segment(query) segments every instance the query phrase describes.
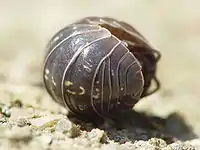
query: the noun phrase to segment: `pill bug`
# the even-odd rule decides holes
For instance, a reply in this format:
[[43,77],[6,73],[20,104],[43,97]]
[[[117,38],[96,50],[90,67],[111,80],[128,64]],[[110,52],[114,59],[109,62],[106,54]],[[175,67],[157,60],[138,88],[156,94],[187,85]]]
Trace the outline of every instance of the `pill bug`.
[[[124,22],[107,17],[86,17],[75,22],[58,31],[50,40],[46,47],[45,54],[43,74],[43,81],[47,91],[56,102],[68,109],[70,113],[77,115],[85,115],[89,116],[97,114],[102,117],[106,117],[111,116],[123,111],[129,110],[142,98],[152,94],[159,89],[160,85],[156,77],[156,73],[157,63],[160,58],[160,53],[152,47],[149,43],[135,28]],[[150,90],[152,81],[155,81],[156,85],[156,89]]]

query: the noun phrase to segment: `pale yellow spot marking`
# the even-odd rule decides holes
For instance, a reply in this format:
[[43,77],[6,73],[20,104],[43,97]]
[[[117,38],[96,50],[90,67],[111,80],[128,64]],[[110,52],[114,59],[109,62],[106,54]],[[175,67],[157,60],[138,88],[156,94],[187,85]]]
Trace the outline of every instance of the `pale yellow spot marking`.
[[86,105],[78,105],[79,109],[82,110],[82,111],[87,109],[89,107]]
[[65,81],[65,85],[68,86],[69,86],[74,84],[70,81]]
[[85,90],[81,85],[80,87],[81,93],[80,91],[79,95],[84,95],[85,94]]
[[48,75],[49,74],[49,70],[47,69],[45,69],[45,73]]
[[121,88],[121,92],[122,91],[125,89]]
[[116,75],[114,74],[114,70],[112,68],[111,72],[112,76]]
[[76,95],[76,92],[68,90],[67,91],[67,92],[73,95]]
[[53,77],[52,78],[52,82],[55,87],[56,85],[56,83]]
[[54,80],[52,81],[54,86],[56,86],[56,82]]
[[100,96],[99,92],[97,95],[95,95],[91,96],[95,99],[98,99]]
[[87,70],[89,72],[91,72],[91,68],[85,65],[83,65],[83,68]]
[[126,41],[122,41],[122,44],[126,47],[128,47],[128,43]]
[[48,80],[48,76],[45,74],[44,78],[45,76],[45,80]]

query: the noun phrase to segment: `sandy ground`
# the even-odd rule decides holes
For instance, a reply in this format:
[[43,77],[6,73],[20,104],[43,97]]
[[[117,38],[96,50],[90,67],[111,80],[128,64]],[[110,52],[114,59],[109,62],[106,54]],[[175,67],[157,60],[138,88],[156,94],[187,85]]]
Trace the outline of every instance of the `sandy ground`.
[[[71,148],[78,149],[79,145],[83,146],[86,149],[134,149],[139,148],[154,149],[156,144],[159,149],[192,148],[188,145],[195,145],[197,150],[200,145],[199,141],[200,131],[200,96],[199,92],[200,86],[200,58],[200,14],[199,7],[200,3],[196,0],[188,0],[148,1],[142,0],[138,1],[134,0],[119,1],[113,0],[108,1],[104,0],[98,1],[84,0],[70,0],[66,1],[62,0],[55,1],[39,0],[32,1],[28,0],[20,0],[16,1],[12,0],[0,0],[0,102],[9,106],[13,100],[19,99],[23,106],[13,105],[11,111],[11,118],[6,118],[2,117],[0,130],[4,133],[0,137],[0,149],[27,149],[31,147],[33,149],[67,149]],[[119,130],[114,127],[112,127],[107,130],[85,123],[83,129],[71,124],[65,116],[65,111],[53,102],[44,89],[35,86],[41,82],[42,72],[42,63],[45,46],[50,38],[61,28],[74,21],[85,16],[108,16],[128,22],[134,26],[161,52],[162,56],[158,69],[158,76],[162,85],[161,90],[157,93],[140,101],[134,109],[138,112],[144,112],[151,115],[151,117],[142,114],[128,113],[127,119],[121,121],[123,130]],[[150,129],[142,125],[144,120],[150,120],[159,126],[154,129]],[[174,139],[180,142],[173,143]],[[20,141],[16,145],[15,141]],[[38,146],[38,141],[42,141]]]

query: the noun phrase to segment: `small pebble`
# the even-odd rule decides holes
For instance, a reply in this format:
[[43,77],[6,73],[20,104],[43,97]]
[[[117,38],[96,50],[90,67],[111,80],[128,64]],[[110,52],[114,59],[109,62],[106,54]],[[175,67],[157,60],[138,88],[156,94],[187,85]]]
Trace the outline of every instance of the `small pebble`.
[[198,139],[194,139],[190,141],[186,141],[185,144],[190,144],[194,146],[198,149],[200,150],[200,138]]
[[14,100],[10,102],[10,105],[13,107],[19,107],[19,108],[23,107],[23,104],[21,100],[17,98],[17,99]]
[[67,132],[72,128],[72,124],[69,120],[65,119],[60,119],[57,123],[55,129],[57,131],[62,132],[64,132],[62,133]]
[[167,144],[164,140],[155,138],[150,138],[152,139],[148,140],[149,143],[159,148],[163,148],[167,146]]
[[66,137],[63,133],[59,132],[54,132],[53,137],[54,140],[65,140]]
[[120,146],[115,143],[109,143],[111,144],[107,144],[103,145],[101,149],[104,150],[117,150],[120,149],[116,147]]
[[1,112],[0,113],[4,115],[6,117],[10,117],[11,116],[11,112],[9,107],[8,106],[4,106],[1,108]]
[[64,141],[65,140],[60,141],[54,140],[53,141],[51,145],[51,149],[49,149],[47,150],[86,150],[81,147],[80,149],[76,148],[78,149],[76,149],[74,143],[74,139],[69,138],[67,139]]
[[155,146],[151,145],[149,142],[140,140],[138,141],[137,141],[132,145],[133,144],[128,145],[124,144],[124,146],[128,146],[130,149],[139,150],[156,150]]
[[108,139],[107,135],[106,134],[103,130],[97,129],[92,129],[92,131],[88,133],[88,136],[89,140],[93,141],[94,142],[103,143],[107,143]]
[[194,149],[196,148],[191,145],[192,144],[186,143],[188,144],[180,142],[176,142],[176,143],[169,144],[171,145],[169,147],[173,149],[171,150],[196,150],[198,149]]
[[4,117],[0,117],[0,123],[6,123],[7,121],[8,120]]
[[29,125],[31,125],[30,121],[28,119],[19,117],[16,121],[17,126],[22,127]]
[[66,119],[60,119],[57,123],[55,128],[55,132],[56,131],[64,133],[67,133],[68,136],[73,138],[79,136],[80,134],[80,128],[77,126],[73,124],[73,123]]
[[41,116],[37,118],[34,118],[30,119],[31,124],[34,126],[38,127],[47,126],[45,125],[50,124],[56,122],[57,124],[57,121],[62,117],[59,115],[49,115],[45,116]]
[[11,128],[13,129],[7,131],[6,133],[6,137],[10,140],[17,141],[21,141],[19,140],[24,141],[29,141],[32,137],[32,135],[31,130],[29,126],[23,127],[22,128],[18,127],[14,126],[16,127]]
[[35,139],[39,142],[43,149],[48,149],[49,147],[50,144],[51,146],[52,140],[53,140],[51,136],[47,135],[43,135],[38,137]]

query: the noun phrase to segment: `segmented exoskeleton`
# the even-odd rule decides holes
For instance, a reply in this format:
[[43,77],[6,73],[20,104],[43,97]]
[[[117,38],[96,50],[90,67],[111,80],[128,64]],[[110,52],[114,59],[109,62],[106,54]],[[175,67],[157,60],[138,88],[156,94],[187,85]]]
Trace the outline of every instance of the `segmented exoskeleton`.
[[[95,113],[101,116],[110,116],[118,112],[131,109],[140,99],[153,93],[159,89],[159,83],[156,77],[156,66],[161,54],[152,48],[146,39],[135,29],[126,23],[124,22],[109,18],[93,17],[87,17],[67,26],[54,35],[47,46],[44,64],[44,70],[43,74],[45,86],[48,92],[56,102],[67,107],[69,111],[75,114],[91,115]],[[156,81],[156,89],[149,91],[152,80]]]

